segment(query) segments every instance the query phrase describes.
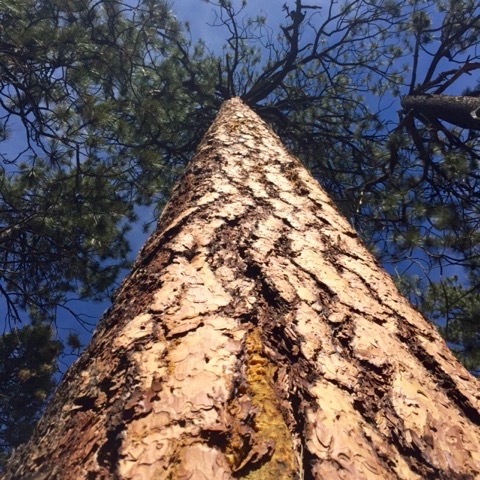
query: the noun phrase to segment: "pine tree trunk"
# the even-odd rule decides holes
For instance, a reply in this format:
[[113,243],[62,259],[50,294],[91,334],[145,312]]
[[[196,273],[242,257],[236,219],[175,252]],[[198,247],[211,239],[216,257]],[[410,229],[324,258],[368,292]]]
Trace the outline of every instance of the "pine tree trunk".
[[454,358],[439,335],[399,294],[393,284],[311,176],[296,159],[291,157],[264,123],[237,98],[227,102],[204,139],[160,219],[158,229],[148,241],[83,355],[69,370],[29,444],[17,450],[8,467],[7,479],[252,479],[473,479],[480,475],[479,384]]

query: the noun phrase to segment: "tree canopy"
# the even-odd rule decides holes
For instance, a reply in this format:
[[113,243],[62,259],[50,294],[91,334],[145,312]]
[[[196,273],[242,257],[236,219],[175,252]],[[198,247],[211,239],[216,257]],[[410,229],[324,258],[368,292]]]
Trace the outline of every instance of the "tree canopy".
[[397,273],[399,286],[429,317],[438,322],[450,345],[472,371],[480,364],[480,307],[478,134],[480,47],[480,6],[473,0],[352,0],[326,2],[294,0],[257,12],[246,1],[207,0],[213,15],[210,27],[224,34],[224,45],[210,44],[208,38],[193,40],[196,28],[182,21],[181,4],[150,0],[124,3],[119,0],[6,0],[0,8],[0,137],[0,295],[5,306],[1,313],[12,329],[22,321],[61,323],[70,299],[98,300],[110,295],[121,272],[128,266],[127,231],[139,221],[135,212],[139,205],[161,205],[223,101],[237,95],[271,124],[284,143],[306,164],[390,272]]

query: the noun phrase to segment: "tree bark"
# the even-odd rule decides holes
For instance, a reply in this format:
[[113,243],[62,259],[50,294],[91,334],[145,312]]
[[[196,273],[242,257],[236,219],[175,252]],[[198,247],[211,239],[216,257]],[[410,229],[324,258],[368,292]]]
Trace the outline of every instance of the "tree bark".
[[460,127],[475,130],[480,130],[480,97],[464,96],[430,95],[418,95],[414,96],[404,96],[401,101],[402,107],[406,113],[411,112],[418,117],[423,117],[430,120],[443,120]]
[[269,479],[473,479],[480,475],[479,384],[455,359],[433,326],[410,306],[315,181],[295,158],[290,156],[270,129],[237,98],[225,103],[160,218],[157,231],[149,239],[82,357],[70,368],[29,443],[17,450],[8,466],[6,479]]

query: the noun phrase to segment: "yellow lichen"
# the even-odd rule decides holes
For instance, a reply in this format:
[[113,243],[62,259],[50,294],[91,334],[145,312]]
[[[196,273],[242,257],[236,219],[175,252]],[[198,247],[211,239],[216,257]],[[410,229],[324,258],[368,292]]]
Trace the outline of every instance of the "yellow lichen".
[[293,443],[292,434],[286,423],[279,405],[278,397],[273,386],[273,379],[276,368],[265,355],[259,329],[255,329],[248,334],[246,341],[247,357],[247,363],[246,367],[248,391],[253,406],[257,412],[254,421],[254,428],[256,432],[256,444],[273,444],[273,455],[265,462],[259,462],[260,467],[252,470],[241,478],[248,480],[294,479],[299,468]]

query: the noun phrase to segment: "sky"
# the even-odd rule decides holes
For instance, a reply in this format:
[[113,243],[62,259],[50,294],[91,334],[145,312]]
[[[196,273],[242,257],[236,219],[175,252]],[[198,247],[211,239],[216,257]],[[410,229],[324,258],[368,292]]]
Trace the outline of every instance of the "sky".
[[[180,21],[189,21],[194,38],[201,38],[207,41],[208,45],[220,47],[224,44],[225,38],[220,29],[212,28],[208,25],[213,23],[215,18],[215,7],[201,0],[177,0],[173,2],[172,9]],[[249,15],[266,14],[270,22],[277,23],[285,18],[285,14],[282,10],[285,0],[263,0],[260,2],[254,0],[250,0],[243,11]],[[319,4],[325,3],[325,0],[318,0],[312,3]],[[239,4],[239,1],[234,1],[235,5]]]

